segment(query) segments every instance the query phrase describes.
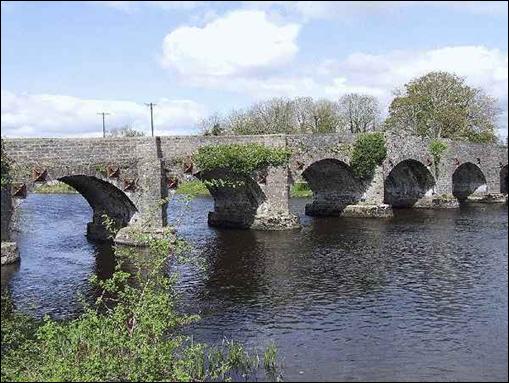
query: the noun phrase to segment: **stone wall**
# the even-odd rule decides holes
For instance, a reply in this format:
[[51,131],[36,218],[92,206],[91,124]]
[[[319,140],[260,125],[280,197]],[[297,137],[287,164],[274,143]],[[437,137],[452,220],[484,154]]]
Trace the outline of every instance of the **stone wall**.
[[[263,201],[256,205],[256,220],[260,227],[269,227],[268,222],[278,215],[282,217],[288,214],[288,188],[291,183],[303,180],[306,175],[311,179],[315,198],[308,212],[336,214],[348,209],[350,215],[360,209],[352,209],[348,206],[368,206],[371,211],[379,211],[387,215],[386,202],[393,205],[436,206],[440,198],[449,198],[460,189],[462,197],[469,193],[487,195],[507,191],[502,171],[507,164],[507,149],[496,145],[473,144],[444,140],[449,147],[437,167],[429,151],[430,140],[413,136],[386,134],[387,158],[376,170],[373,179],[358,186],[349,169],[352,146],[356,138],[353,134],[321,134],[311,135],[209,136],[177,136],[124,138],[56,139],[5,139],[5,153],[15,161],[15,183],[25,183],[28,193],[39,184],[34,181],[34,170],[47,170],[46,180],[60,179],[76,184],[77,176],[90,177],[89,191],[83,186],[81,191],[95,209],[92,223],[97,225],[98,217],[105,211],[118,216],[123,226],[127,216],[130,224],[144,223],[154,227],[166,226],[166,210],[164,205],[157,207],[158,203],[168,195],[167,181],[169,177],[188,178],[195,176],[200,171],[192,161],[192,155],[201,146],[237,143],[260,143],[264,145],[289,148],[293,153],[287,168],[271,169],[263,182],[253,178],[263,194]],[[243,203],[238,195],[229,199],[220,197],[221,193],[217,193],[216,206],[212,216],[226,221],[227,214],[233,215]],[[121,192],[134,206],[135,212],[128,209],[128,204],[98,203],[100,194],[113,197]],[[454,173],[459,169],[478,169],[484,177],[485,185],[468,172]],[[110,168],[117,171],[113,176],[106,170]],[[92,185],[104,185],[103,190]],[[453,179],[457,180],[456,192]],[[293,219],[288,215],[288,223]]]
[[2,188],[1,191],[1,242],[10,240],[10,227],[12,212],[12,202],[11,193],[9,188]]

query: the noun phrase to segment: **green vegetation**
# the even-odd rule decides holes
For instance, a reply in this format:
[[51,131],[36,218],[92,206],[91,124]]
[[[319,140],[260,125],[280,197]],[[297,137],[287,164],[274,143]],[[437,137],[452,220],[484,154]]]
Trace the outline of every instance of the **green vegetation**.
[[288,163],[291,153],[286,148],[273,148],[260,144],[228,144],[222,145],[201,147],[193,157],[194,160],[200,169],[207,171],[222,168],[232,170],[235,174],[250,175],[255,171],[260,170],[269,166],[280,166]]
[[352,152],[351,165],[353,171],[356,176],[363,179],[368,179],[373,177],[375,168],[383,162],[387,154],[387,150],[385,146],[385,140],[382,133],[365,133],[358,135],[356,142],[354,144]]
[[206,196],[210,195],[210,194],[205,184],[199,180],[194,180],[181,183],[176,190],[176,194],[190,196]]
[[446,143],[440,140],[434,140],[430,143],[429,148],[429,150],[435,162],[435,163],[439,163],[443,154],[447,149],[448,147]]
[[1,174],[0,172],[1,178],[1,187],[7,186],[11,180],[10,173],[11,166],[11,162],[7,156],[4,151],[4,142],[2,138],[1,140]]
[[435,175],[438,176],[439,172],[439,167],[443,153],[447,150],[448,147],[446,143],[440,140],[436,139],[429,144],[429,150],[433,158],[434,162],[435,171]]
[[176,272],[166,273],[170,253],[178,259],[189,246],[168,229],[162,238],[142,234],[148,248],[145,252],[121,246],[115,249],[117,265],[112,277],[103,281],[94,276],[90,281],[101,293],[92,305],[84,304],[84,312],[78,318],[64,321],[56,321],[46,317],[40,322],[16,311],[7,298],[2,295],[1,358],[1,381],[222,381],[240,377],[248,378],[264,367],[271,381],[276,378],[276,349],[271,344],[261,358],[257,352],[249,354],[240,344],[225,340],[222,345],[214,347],[194,342],[192,338],[181,334],[180,328],[197,320],[197,316],[180,313],[175,309],[176,295],[174,288],[177,277]]
[[291,186],[290,193],[290,197],[295,198],[301,198],[310,197],[314,194],[313,193],[309,186],[306,182],[296,182]]
[[496,122],[500,112],[496,99],[487,95],[480,89],[471,87],[465,84],[465,79],[446,72],[432,72],[410,81],[391,103],[389,110],[389,116],[385,122],[387,129],[405,132],[435,139],[446,138],[482,143],[489,143],[496,142]]
[[249,135],[272,134],[313,134],[343,132],[349,132],[356,133],[376,130],[379,126],[380,116],[380,108],[377,100],[374,96],[355,94],[346,94],[336,101],[325,99],[314,100],[310,97],[300,97],[292,99],[281,97],[274,98],[257,103],[247,108],[234,110],[225,115],[213,114],[200,122],[200,128],[204,135]]
[[68,185],[62,182],[58,182],[51,184],[47,183],[39,186],[40,187],[35,188],[34,193],[45,194],[63,194],[78,193],[75,189]]

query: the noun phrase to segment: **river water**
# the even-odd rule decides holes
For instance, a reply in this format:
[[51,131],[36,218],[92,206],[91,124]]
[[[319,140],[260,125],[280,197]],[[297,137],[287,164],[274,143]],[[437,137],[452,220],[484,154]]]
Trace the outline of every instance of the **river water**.
[[[178,266],[182,276],[177,288],[181,293],[181,307],[190,313],[199,313],[203,319],[186,330],[198,341],[217,343],[226,337],[259,349],[275,341],[283,362],[285,380],[353,380],[461,380],[508,381],[508,205],[473,205],[451,210],[399,210],[393,219],[310,218],[303,215],[306,199],[291,200],[292,210],[301,216],[302,230],[275,232],[221,230],[208,227],[206,218],[214,202],[209,198],[198,198],[187,204],[173,201],[168,214],[180,233],[193,244],[193,256],[204,261],[208,267]],[[2,268],[2,286],[8,288],[18,309],[40,316],[69,317],[79,313],[79,295],[91,299],[94,293],[87,279],[95,273],[105,277],[111,274],[114,263],[110,247],[88,242],[84,235],[92,211],[80,195],[31,195],[21,206],[18,239],[22,260],[20,264]]]

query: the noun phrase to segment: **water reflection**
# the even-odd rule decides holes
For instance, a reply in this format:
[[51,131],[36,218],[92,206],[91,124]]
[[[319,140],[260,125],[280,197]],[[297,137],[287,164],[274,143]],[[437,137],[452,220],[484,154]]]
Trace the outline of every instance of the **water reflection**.
[[[507,205],[472,205],[450,210],[400,210],[392,220],[327,218],[313,219],[302,215],[307,200],[292,200],[292,209],[300,214],[304,227],[299,231],[263,232],[210,229],[206,220],[213,201],[201,197],[187,206],[183,203],[174,204],[169,211],[170,222],[178,222],[178,231],[193,244],[193,256],[204,260],[208,267],[204,270],[187,265],[177,267],[182,276],[177,288],[181,295],[180,309],[201,314],[202,320],[185,330],[192,333],[198,341],[219,342],[225,335],[261,349],[274,339],[285,361],[286,380],[507,380],[507,251]],[[85,229],[91,213],[85,201],[78,196],[31,196],[22,208],[23,228],[19,240],[22,261],[19,267],[2,268],[2,286],[8,284],[18,307],[40,315],[47,313],[58,316],[75,315],[79,308],[75,294],[80,293],[92,299],[94,292],[87,280],[94,272],[104,278],[112,274],[114,261],[110,247],[92,244],[85,239]]]

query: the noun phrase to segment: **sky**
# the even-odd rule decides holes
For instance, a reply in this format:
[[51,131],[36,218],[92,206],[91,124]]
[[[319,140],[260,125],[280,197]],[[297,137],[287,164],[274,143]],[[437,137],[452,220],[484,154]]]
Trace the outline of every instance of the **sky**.
[[25,2],[1,1],[1,117],[2,137],[29,137],[102,136],[102,121],[99,112],[111,113],[106,118],[107,129],[129,126],[150,134],[150,112],[145,103],[154,102],[154,122],[156,134],[199,134],[199,120],[213,113],[225,113],[269,98],[306,96],[336,100],[343,94],[354,92],[377,96],[385,114],[395,91],[412,79],[433,70],[444,70],[463,76],[469,85],[482,88],[487,93],[498,98],[502,112],[498,125],[500,137],[507,137],[508,99],[508,2],[452,2],[444,1],[416,2],[330,2],[312,1],[282,2],[165,2],[153,1]]

